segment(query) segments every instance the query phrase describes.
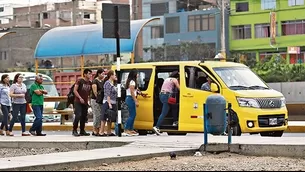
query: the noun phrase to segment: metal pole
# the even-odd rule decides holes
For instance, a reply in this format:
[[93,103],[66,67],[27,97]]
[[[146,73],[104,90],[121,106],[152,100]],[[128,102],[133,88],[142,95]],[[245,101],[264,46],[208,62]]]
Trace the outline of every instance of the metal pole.
[[39,64],[37,57],[35,60],[35,72],[37,76],[38,74],[38,70],[39,66],[38,62]]
[[204,151],[206,151],[206,147],[208,143],[207,126],[206,121],[207,123],[207,109],[206,104],[203,105],[203,109],[204,115],[203,113],[204,117],[204,122],[203,120],[204,124]]
[[230,111],[231,113],[230,109],[232,108],[232,104],[230,102],[228,105],[228,120],[227,118],[228,123],[227,127],[228,131],[228,149],[230,152],[230,147],[232,140],[232,134],[230,122],[231,120],[231,115]]
[[120,38],[119,20],[119,6],[115,6],[116,21],[115,25],[116,33],[116,40],[117,58],[117,76],[119,77],[117,81],[118,93],[117,103],[118,113],[117,124],[118,122],[118,136],[121,137],[121,103],[121,89],[120,72]]
[[225,17],[226,19],[225,12],[225,0],[221,0],[221,13],[222,11],[221,19],[222,23],[221,32],[221,54],[222,54],[225,59],[226,57],[226,51],[225,36]]

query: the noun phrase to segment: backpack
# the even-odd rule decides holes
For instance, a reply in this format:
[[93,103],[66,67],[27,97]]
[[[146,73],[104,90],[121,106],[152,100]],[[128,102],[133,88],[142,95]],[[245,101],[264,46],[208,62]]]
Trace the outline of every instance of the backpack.
[[104,87],[105,81],[103,80],[101,85],[102,87],[98,92],[96,98],[96,103],[101,104],[103,104],[104,94]]
[[[69,107],[70,104],[74,104],[75,95],[74,92],[75,82],[71,87],[67,96],[67,103],[66,107]],[[84,79],[80,79],[80,81],[79,79],[80,83],[79,87],[77,91],[80,91],[81,90],[84,83]]]
[[32,97],[30,93],[30,89],[27,89],[27,91],[25,95],[26,103],[30,104],[31,102],[32,104]]

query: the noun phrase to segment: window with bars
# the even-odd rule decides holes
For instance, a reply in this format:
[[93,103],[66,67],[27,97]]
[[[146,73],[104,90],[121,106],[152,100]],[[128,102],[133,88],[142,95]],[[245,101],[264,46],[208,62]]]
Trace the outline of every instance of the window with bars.
[[167,13],[169,13],[169,3],[167,2],[165,3],[155,3],[151,4],[151,16],[162,16]]
[[276,0],[261,0],[261,9],[263,10],[272,9],[276,9]]
[[245,39],[251,39],[251,25],[240,25],[238,26],[232,26],[232,37],[234,40]]
[[164,26],[152,26],[151,29],[151,38],[154,39],[160,38],[164,38]]
[[[267,38],[271,36],[270,28],[270,24],[266,24],[268,23],[264,24],[255,24],[255,38]],[[278,30],[278,25],[276,25],[276,31]],[[278,32],[276,32],[276,34],[278,37]]]
[[215,30],[215,16],[213,15],[190,15],[192,16],[188,16],[188,31],[191,32],[198,31]]
[[282,21],[282,25],[281,23],[282,29],[282,34],[283,36],[288,35],[294,35],[305,34],[305,20],[294,20],[292,21]]
[[180,31],[180,18],[178,17],[168,17],[165,19],[166,23],[166,33],[179,33]]
[[288,6],[295,6],[300,5],[304,5],[304,0],[288,0]]

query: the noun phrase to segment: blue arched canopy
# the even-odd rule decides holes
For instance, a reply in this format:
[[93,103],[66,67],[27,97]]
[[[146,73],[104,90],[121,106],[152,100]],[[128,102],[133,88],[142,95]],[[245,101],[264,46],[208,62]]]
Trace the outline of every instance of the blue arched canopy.
[[[116,39],[103,38],[103,28],[101,24],[92,24],[90,25],[73,26],[65,27],[59,27],[52,29],[44,34],[41,38],[38,43],[34,54],[34,58],[41,59],[73,56],[90,55],[112,54],[116,53]],[[150,18],[152,19],[134,20],[131,21],[131,39],[121,39],[120,45],[120,49],[122,53],[133,52],[135,47],[136,39],[139,33],[144,26],[149,22],[154,20],[158,20],[161,18]]]

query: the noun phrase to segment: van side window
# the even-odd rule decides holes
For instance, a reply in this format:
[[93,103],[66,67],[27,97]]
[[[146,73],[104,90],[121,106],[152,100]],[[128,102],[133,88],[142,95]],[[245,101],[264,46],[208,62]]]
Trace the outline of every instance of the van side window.
[[[148,87],[152,72],[152,70],[150,69],[138,69],[138,71],[139,71],[137,80],[138,88],[142,91],[146,91]],[[126,88],[126,83],[130,70],[122,70],[121,80],[121,84]]]
[[189,77],[188,80],[186,77],[186,81],[189,83],[186,83],[186,86],[189,88],[197,89],[201,89],[201,86],[205,83],[207,82],[207,77],[208,75],[203,71],[200,68],[192,66],[186,66],[185,68],[185,72],[187,73]]

